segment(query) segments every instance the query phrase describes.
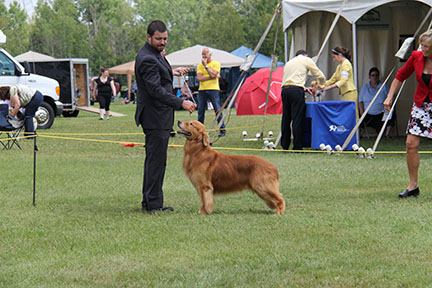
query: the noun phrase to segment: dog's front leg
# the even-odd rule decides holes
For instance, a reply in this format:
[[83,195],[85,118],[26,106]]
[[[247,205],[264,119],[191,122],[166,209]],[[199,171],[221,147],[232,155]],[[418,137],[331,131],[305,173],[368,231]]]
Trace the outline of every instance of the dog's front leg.
[[201,203],[199,213],[202,214],[210,214],[213,210],[215,201],[214,198],[213,191],[213,187],[211,184],[209,185],[202,184],[199,190],[199,191]]
[[205,209],[205,204],[204,195],[202,191],[198,191],[200,198],[200,209],[198,213],[201,214],[207,214],[206,210]]

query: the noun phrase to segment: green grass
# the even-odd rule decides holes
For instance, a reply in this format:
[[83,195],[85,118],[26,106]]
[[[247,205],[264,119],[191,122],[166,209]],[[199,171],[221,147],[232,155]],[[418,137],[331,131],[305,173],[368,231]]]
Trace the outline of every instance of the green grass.
[[[427,184],[431,182],[431,157],[427,154],[421,154],[420,184],[421,196],[416,199],[399,200],[396,195],[406,187],[408,180],[404,154],[378,154],[375,159],[358,159],[352,153],[339,156],[315,153],[296,154],[279,151],[246,151],[220,150],[230,154],[256,154],[273,162],[279,169],[281,190],[287,202],[286,214],[278,218],[257,196],[247,192],[217,198],[214,213],[207,216],[198,215],[199,199],[192,186],[181,170],[182,148],[170,148],[164,186],[165,204],[175,206],[175,212],[156,216],[144,215],[140,210],[144,152],[141,147],[128,148],[118,144],[47,138],[42,137],[44,133],[138,133],[133,135],[61,135],[67,137],[143,143],[145,137],[133,121],[134,105],[113,104],[112,111],[126,113],[128,117],[113,117],[108,121],[98,121],[96,114],[81,112],[77,118],[57,118],[52,129],[39,131],[37,161],[37,207],[32,207],[33,152],[31,140],[21,140],[23,150],[0,151],[0,287],[428,287],[432,284],[431,263],[432,229],[431,192]],[[234,112],[229,121],[227,136],[216,142],[213,147],[261,148],[262,142],[243,142],[241,132],[246,129],[253,136],[261,130],[262,117],[237,117]],[[404,151],[404,138],[384,139],[378,150]],[[279,134],[280,116],[267,116],[265,128]],[[176,119],[196,119],[196,113],[176,112]],[[362,139],[362,147],[371,147],[375,139]],[[421,150],[431,150],[432,143],[423,140]],[[183,144],[183,138],[173,137],[170,144]]]

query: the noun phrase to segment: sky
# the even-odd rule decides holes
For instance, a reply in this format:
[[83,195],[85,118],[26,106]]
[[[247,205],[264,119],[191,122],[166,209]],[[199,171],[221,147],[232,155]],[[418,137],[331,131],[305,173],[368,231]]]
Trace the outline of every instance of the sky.
[[[27,12],[27,14],[31,16],[31,15],[34,11],[34,6],[36,5],[37,1],[38,0],[16,0],[20,5],[22,9],[24,7]],[[10,6],[8,5],[14,1],[14,0],[5,0],[5,3],[8,8]]]

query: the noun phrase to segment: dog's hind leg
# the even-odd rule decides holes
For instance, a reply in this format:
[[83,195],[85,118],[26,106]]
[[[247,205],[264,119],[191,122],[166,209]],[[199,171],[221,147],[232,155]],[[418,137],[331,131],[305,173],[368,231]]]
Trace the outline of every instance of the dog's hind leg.
[[271,185],[267,184],[259,184],[254,187],[252,187],[252,189],[260,198],[264,200],[268,207],[272,209],[276,209],[276,214],[278,215],[282,215],[284,214],[285,206],[285,202],[282,196],[279,192],[278,185],[279,187],[278,183],[275,183]]
[[202,214],[210,214],[213,210],[215,202],[215,201],[213,193],[213,187],[210,185],[206,185],[204,184],[200,186],[199,192],[201,200],[200,210],[199,213]]
[[274,196],[275,197],[277,202],[276,213],[278,215],[283,215],[285,210],[285,202],[282,196],[278,191]]
[[199,191],[200,197],[200,210],[197,212],[200,214],[207,214],[206,210],[205,209],[205,203],[203,197],[204,195],[200,192]]

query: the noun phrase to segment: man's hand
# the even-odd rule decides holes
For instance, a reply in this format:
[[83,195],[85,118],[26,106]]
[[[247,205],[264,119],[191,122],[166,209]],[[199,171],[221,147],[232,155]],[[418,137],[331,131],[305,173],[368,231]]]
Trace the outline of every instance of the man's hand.
[[183,67],[180,67],[173,69],[173,76],[181,76],[187,73],[190,69],[188,68]]
[[202,63],[205,67],[208,63],[207,62],[207,59],[206,58],[202,58]]
[[189,111],[191,113],[196,109],[197,105],[191,101],[187,100],[184,100],[182,104],[182,108],[185,110]]

